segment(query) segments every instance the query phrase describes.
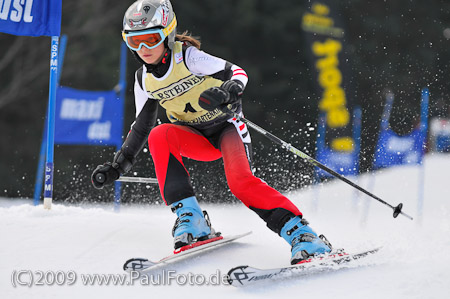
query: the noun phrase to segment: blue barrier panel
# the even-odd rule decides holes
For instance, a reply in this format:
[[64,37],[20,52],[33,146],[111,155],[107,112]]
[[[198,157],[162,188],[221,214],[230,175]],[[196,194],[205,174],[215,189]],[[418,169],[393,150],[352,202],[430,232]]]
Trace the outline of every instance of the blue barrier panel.
[[[350,175],[357,175],[359,172],[359,159],[360,145],[361,123],[361,108],[355,107],[353,115],[353,138],[354,142],[352,151],[336,151],[325,145],[326,134],[325,123],[325,116],[322,114],[319,119],[317,146],[316,160],[337,172],[345,176]],[[332,177],[330,174],[316,167],[316,174],[317,178]]]
[[427,122],[428,108],[428,103],[429,93],[427,88],[422,91],[421,112],[421,125],[406,135],[400,136],[389,128],[389,120],[390,110],[392,106],[393,98],[388,98],[386,104],[383,116],[381,128],[374,156],[373,168],[376,169],[388,167],[396,165],[413,164],[420,164],[423,158],[428,126]]
[[55,143],[60,144],[79,144],[90,145],[121,146],[122,140],[123,99],[121,99],[114,90],[108,91],[87,91],[64,87],[59,87],[57,94],[56,113],[55,118],[56,122]]

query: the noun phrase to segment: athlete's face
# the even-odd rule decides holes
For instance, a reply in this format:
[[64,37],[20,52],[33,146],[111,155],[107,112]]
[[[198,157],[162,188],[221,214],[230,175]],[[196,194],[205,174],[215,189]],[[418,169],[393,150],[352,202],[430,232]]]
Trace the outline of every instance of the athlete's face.
[[156,64],[160,62],[165,52],[165,48],[164,43],[161,43],[160,45],[152,49],[148,49],[147,47],[143,46],[137,52],[140,58],[147,64]]

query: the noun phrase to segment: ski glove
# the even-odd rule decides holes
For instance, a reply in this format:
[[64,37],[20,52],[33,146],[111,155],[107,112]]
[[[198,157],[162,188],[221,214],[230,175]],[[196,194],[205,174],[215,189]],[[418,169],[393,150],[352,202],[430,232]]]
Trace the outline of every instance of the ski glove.
[[120,174],[117,169],[113,168],[112,164],[111,162],[107,162],[102,165],[98,165],[96,169],[93,172],[91,178],[93,186],[97,189],[101,189],[106,185],[112,184],[112,183],[120,177]]
[[132,167],[136,159],[128,159],[123,153],[120,149],[116,154],[114,158],[112,164],[111,162],[107,162],[102,165],[98,165],[96,169],[93,172],[91,178],[93,186],[98,189],[102,189],[106,185],[112,184],[116,180],[120,177],[120,175],[125,173],[129,171]]
[[226,80],[221,86],[221,87],[229,92],[231,97],[233,98],[231,102],[229,103],[233,103],[240,99],[243,93],[243,86],[242,82],[235,80]]
[[223,83],[220,87],[213,87],[206,90],[202,92],[199,98],[199,104],[202,108],[206,110],[211,111],[223,105],[232,104],[240,100],[241,96],[243,92],[243,88],[240,82],[235,80],[228,80]]

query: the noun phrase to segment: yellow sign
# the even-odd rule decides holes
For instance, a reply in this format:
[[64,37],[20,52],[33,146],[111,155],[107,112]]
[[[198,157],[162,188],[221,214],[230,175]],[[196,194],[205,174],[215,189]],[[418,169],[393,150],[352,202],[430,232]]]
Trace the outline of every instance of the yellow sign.
[[[311,9],[312,13],[305,13],[302,20],[302,28],[307,31],[330,36],[325,40],[319,41],[317,40],[312,43],[312,53],[317,59],[315,65],[318,72],[318,84],[323,90],[322,96],[319,103],[319,109],[326,113],[326,123],[329,128],[334,129],[344,128],[350,125],[351,117],[347,105],[346,95],[342,85],[343,78],[341,70],[339,68],[339,54],[342,49],[342,43],[337,38],[343,37],[343,29],[334,27],[334,20],[328,16],[330,10],[328,6],[320,3],[314,3]],[[353,139],[348,136],[334,136],[331,140],[330,145],[333,150],[342,151],[352,151],[354,144]]]

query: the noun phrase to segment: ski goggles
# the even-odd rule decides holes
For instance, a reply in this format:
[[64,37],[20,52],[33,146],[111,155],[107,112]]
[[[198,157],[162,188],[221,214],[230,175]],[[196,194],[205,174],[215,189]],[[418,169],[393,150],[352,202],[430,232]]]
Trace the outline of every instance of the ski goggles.
[[177,23],[174,15],[173,21],[165,28],[161,29],[155,28],[136,32],[132,32],[128,33],[122,32],[123,38],[129,48],[135,51],[138,51],[144,46],[149,49],[152,49],[160,45],[166,38],[175,28]]

